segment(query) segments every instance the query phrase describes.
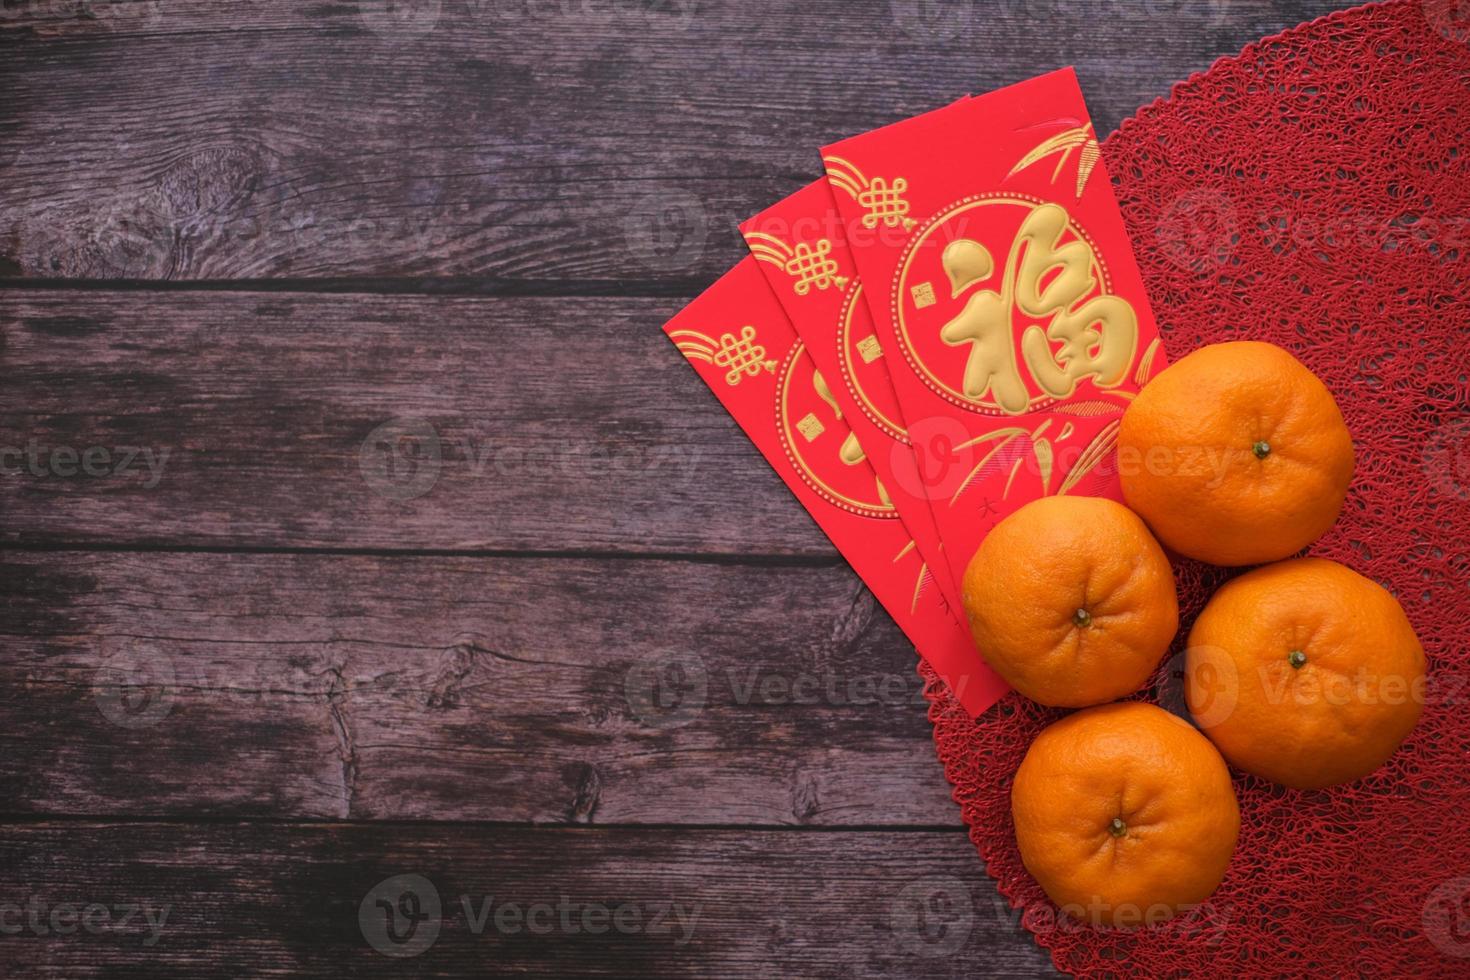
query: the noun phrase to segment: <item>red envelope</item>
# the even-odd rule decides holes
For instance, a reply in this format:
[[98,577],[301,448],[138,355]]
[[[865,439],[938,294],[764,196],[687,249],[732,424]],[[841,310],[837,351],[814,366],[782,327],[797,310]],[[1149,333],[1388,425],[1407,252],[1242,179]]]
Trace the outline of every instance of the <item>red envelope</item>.
[[824,163],[918,459],[919,469],[956,581],[989,528],[1022,504],[1043,495],[1080,494],[1119,497],[1114,452],[1121,413],[1141,385],[1165,363],[1151,310],[1073,70],[1064,69],[830,146],[823,151]]
[[863,458],[842,412],[829,398],[831,390],[816,380],[817,368],[752,257],[741,262],[665,326],[665,331],[924,657],[972,714],[978,715],[1008,689],[981,659],[967,630],[956,622],[938,589],[925,587],[930,581],[913,539],[892,503],[884,498],[875,469]]
[[912,535],[924,564],[959,622],[964,622],[957,585],[942,552],[941,540],[905,429],[904,419],[888,373],[886,354],[878,339],[838,214],[825,179],[809,185],[740,226],[751,252],[811,356],[834,401],[876,471],[884,490]]

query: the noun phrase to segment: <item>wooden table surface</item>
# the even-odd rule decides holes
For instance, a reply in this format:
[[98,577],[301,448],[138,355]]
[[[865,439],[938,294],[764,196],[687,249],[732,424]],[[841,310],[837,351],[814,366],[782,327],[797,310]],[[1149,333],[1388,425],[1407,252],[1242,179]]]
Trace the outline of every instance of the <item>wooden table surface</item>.
[[743,254],[735,223],[817,175],[816,146],[1065,64],[1076,64],[1100,134],[1218,56],[1333,7],[1317,0],[861,0],[412,0],[303,4],[257,0],[2,0],[0,21],[0,975],[33,977],[364,976],[1041,976],[1051,967],[982,870],[934,755],[910,646],[661,334],[660,324]]

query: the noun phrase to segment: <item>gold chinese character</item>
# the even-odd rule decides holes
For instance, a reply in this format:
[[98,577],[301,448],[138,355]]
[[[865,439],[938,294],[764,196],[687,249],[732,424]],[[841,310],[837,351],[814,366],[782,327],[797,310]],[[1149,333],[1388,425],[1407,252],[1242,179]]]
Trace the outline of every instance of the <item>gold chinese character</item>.
[[[1058,245],[1069,224],[1066,212],[1056,204],[1037,208],[1022,226],[1021,235],[1027,241],[1016,288],[1016,305],[1028,316],[1039,319],[1052,317],[1045,331],[1033,324],[1022,336],[1022,354],[1042,389],[1057,397],[1069,397],[1080,379],[1093,376],[1105,388],[1121,381],[1132,362],[1137,342],[1137,319],[1132,307],[1123,298],[1104,293],[1080,305],[1076,304],[1097,286],[1091,270],[1094,257],[1091,247],[1081,239]],[[1062,348],[1053,354],[1048,341],[1060,343]]]
[[924,282],[912,287],[911,294],[916,307],[922,309],[935,305],[937,301],[932,283]]
[[870,364],[884,355],[879,339],[873,334],[858,341],[857,349],[865,364]]
[[[854,466],[866,461],[865,453],[858,441],[856,434],[850,429],[839,450],[839,457],[845,465]],[[840,408],[820,372],[814,370],[812,379],[813,387],[821,399],[826,402],[833,411],[834,419],[841,421],[843,416]],[[875,474],[875,490],[883,506],[891,506],[891,501],[886,490]],[[807,418],[815,420],[810,414]]]
[[1016,364],[1008,298],[987,289],[972,294],[961,312],[941,329],[941,338],[950,345],[972,344],[964,372],[962,389],[966,397],[981,401],[988,393],[1007,413],[1018,414],[1029,405],[1029,396]]
[[[1011,247],[999,293],[987,289],[973,292],[962,311],[941,329],[942,340],[952,345],[971,344],[963,381],[965,396],[978,400],[989,394],[1002,409],[1013,414],[1026,410],[1030,398],[1018,367],[1011,323],[1013,309],[1032,319],[1051,318],[1045,329],[1033,324],[1023,332],[1021,354],[1035,382],[1047,394],[1061,399],[1071,395],[1079,381],[1090,376],[1104,388],[1120,383],[1132,361],[1137,341],[1137,317],[1124,299],[1105,293],[1081,302],[1098,285],[1092,273],[1094,255],[1090,246],[1080,239],[1058,244],[1069,226],[1066,211],[1053,203],[1036,207],[1024,221]],[[943,259],[957,296],[989,276],[992,264],[984,246],[969,240],[958,240],[946,249]],[[1062,345],[1054,352],[1051,343]]]
[[809,413],[797,423],[797,428],[806,440],[810,443],[820,436],[826,430],[814,413]]

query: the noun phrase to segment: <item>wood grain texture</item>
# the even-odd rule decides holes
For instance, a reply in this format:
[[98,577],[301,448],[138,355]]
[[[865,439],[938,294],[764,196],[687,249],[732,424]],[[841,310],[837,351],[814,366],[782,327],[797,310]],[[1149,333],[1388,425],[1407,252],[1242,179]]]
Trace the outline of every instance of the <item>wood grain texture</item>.
[[[302,5],[281,0],[0,0],[0,725],[0,976],[147,978],[217,976],[1055,976],[982,870],[934,757],[909,645],[658,330],[681,303],[744,254],[734,225],[815,176],[819,145],[1065,64],[1077,64],[1099,134],[1217,56],[1339,5],[1328,0],[860,0],[366,0]],[[375,953],[358,913],[385,878],[405,873],[432,880],[445,907],[438,940],[411,961]],[[473,926],[485,900],[557,915],[548,934]],[[560,925],[558,907],[637,910],[640,925],[597,933]],[[57,936],[51,912],[104,906],[109,926]],[[114,922],[133,904],[169,914],[154,943],[146,921]],[[694,928],[653,931],[650,917],[678,905]]]
[[836,558],[827,540],[659,329],[680,304],[667,300],[456,298],[189,293],[31,292],[7,292],[0,307],[0,508],[4,541],[24,544],[89,543],[224,547],[665,552]]
[[1155,0],[1131,4],[1102,0],[891,0],[774,0],[756,5],[682,0],[386,0],[308,5],[256,2],[223,6],[196,0],[42,0],[6,6],[0,30],[0,271],[12,276],[157,279],[465,278],[532,282],[550,290],[627,282],[708,281],[744,254],[734,225],[818,175],[816,151],[823,144],[1066,64],[1077,65],[1100,134],[1173,83],[1257,38],[1339,6],[1330,0]]
[[8,744],[0,759],[3,813],[38,814],[796,826],[959,826],[959,818],[934,752],[913,649],[848,568],[761,568],[680,562],[283,555],[64,553],[5,555],[0,566],[0,723]]
[[[21,933],[5,936],[5,975],[52,978],[191,978],[201,976],[601,976],[1006,977],[1056,976],[979,866],[964,833],[758,833],[697,830],[582,830],[408,825],[284,827],[243,824],[195,826],[69,823],[6,828],[0,842],[0,903],[21,906],[6,918]],[[386,879],[411,873],[424,915],[437,895],[441,915],[422,924],[421,952],[413,958],[391,958],[369,946],[369,932],[391,949],[370,908],[367,929],[358,920],[363,901],[403,891],[379,887]],[[66,903],[105,906],[88,928],[59,936],[50,931],[49,914]],[[123,927],[120,912],[130,905],[152,912],[153,926],[140,913]],[[32,900],[44,935],[29,926]]]

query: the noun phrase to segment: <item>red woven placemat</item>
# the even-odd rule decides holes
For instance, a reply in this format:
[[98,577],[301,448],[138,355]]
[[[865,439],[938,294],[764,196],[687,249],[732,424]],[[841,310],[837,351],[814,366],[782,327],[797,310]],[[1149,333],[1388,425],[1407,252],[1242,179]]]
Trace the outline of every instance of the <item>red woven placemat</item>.
[[[1455,0],[1396,0],[1336,14],[1253,45],[1176,87],[1169,98],[1144,108],[1105,143],[1105,154],[1171,359],[1210,342],[1247,338],[1274,341],[1298,355],[1334,391],[1358,445],[1358,468],[1342,519],[1310,553],[1337,559],[1384,584],[1401,599],[1426,648],[1430,672],[1428,700],[1419,728],[1386,766],[1362,781],[1325,791],[1298,792],[1237,774],[1243,824],[1236,858],[1209,907],[1160,927],[1126,931],[1077,926],[1060,919],[1019,860],[1008,804],[1012,777],[1035,733],[1059,715],[1011,694],[976,723],[928,676],[936,745],[973,840],[992,875],[1060,969],[1083,975],[1196,975],[1470,976],[1470,543],[1470,61],[1470,7]],[[1182,633],[1227,572],[1178,560]],[[1142,697],[1179,710],[1179,644]]]

